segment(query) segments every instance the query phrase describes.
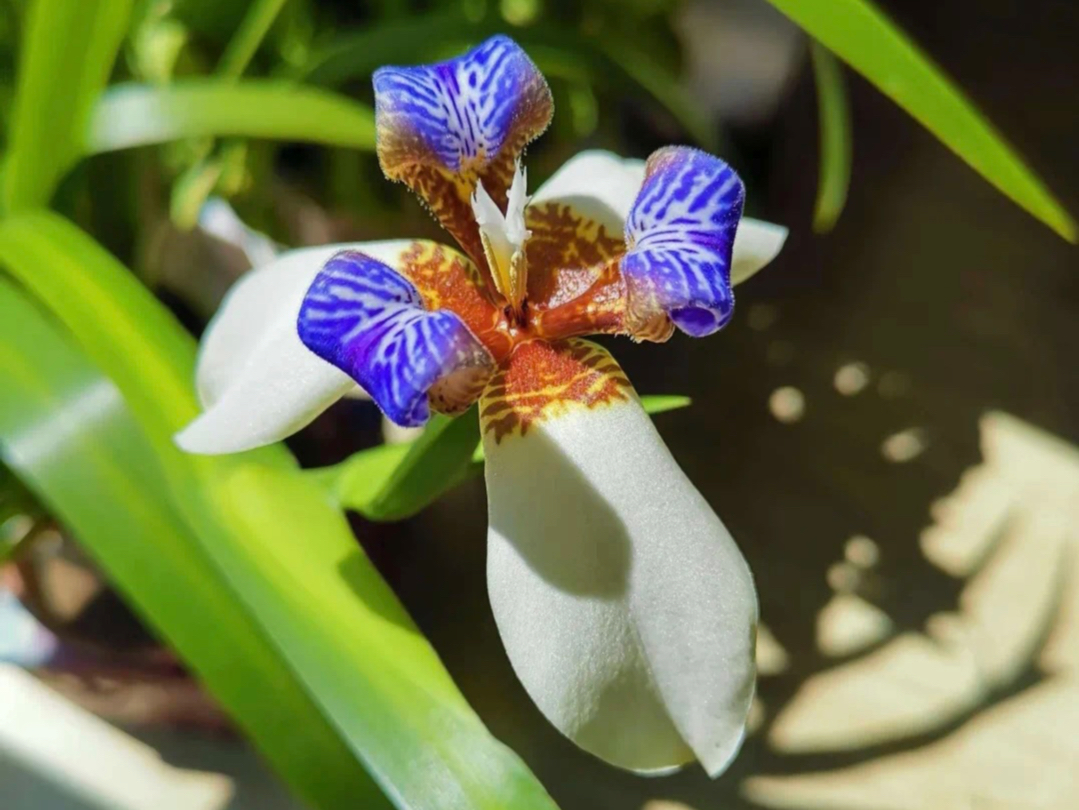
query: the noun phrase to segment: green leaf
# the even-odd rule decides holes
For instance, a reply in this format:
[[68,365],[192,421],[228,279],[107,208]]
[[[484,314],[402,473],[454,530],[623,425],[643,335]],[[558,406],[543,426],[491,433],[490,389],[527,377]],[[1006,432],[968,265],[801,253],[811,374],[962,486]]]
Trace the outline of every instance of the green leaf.
[[868,0],[769,0],[780,10],[826,47],[862,74],[1008,197],[1072,243],[1078,238],[1076,222],[996,130],[955,85],[909,38]]
[[[344,741],[398,807],[413,810],[499,809],[553,810],[554,804],[517,757],[491,737],[452,682],[433,651],[357,544],[343,516],[313,481],[297,472],[281,448],[223,457],[186,455],[172,445],[171,436],[195,409],[193,392],[179,383],[193,363],[191,341],[177,341],[176,324],[127,271],[70,223],[43,211],[0,222],[0,260],[28,286],[70,330],[85,351],[117,383],[149,438],[179,513],[192,530],[194,542],[238,596]],[[320,805],[334,810],[354,803]]]
[[242,580],[241,593],[272,630],[287,657],[371,773],[399,807],[426,810],[555,810],[555,805],[516,755],[493,739],[463,699],[436,656],[352,537],[347,522],[313,483],[290,472],[248,463],[215,480],[205,491],[212,496],[242,542],[223,546],[223,558],[255,565]]
[[9,212],[47,204],[63,174],[80,155],[83,135],[95,100],[105,86],[131,14],[131,0],[109,0],[105,2],[82,2],[78,0],[33,0],[27,11],[17,72],[18,82],[9,137],[10,148],[3,177],[3,201]]
[[414,441],[392,444],[383,444],[356,452],[340,463],[330,466],[304,471],[340,506],[368,516],[370,505],[384,488],[386,483],[410,452]]
[[162,87],[134,84],[118,85],[111,88],[102,96],[94,111],[85,140],[87,153],[99,153],[193,137],[235,136],[290,141],[304,141],[373,151],[375,143],[374,118],[370,108],[333,93],[284,81],[260,80],[229,81],[210,79],[187,79]]
[[[194,228],[205,201],[215,189],[229,164],[242,166],[247,153],[242,141],[229,141],[213,148],[211,153],[197,160],[187,168],[174,184],[170,201],[170,217],[180,229],[187,230]],[[257,0],[249,6],[238,29],[231,39],[214,72],[222,79],[235,80],[242,75],[287,0]]]
[[690,397],[682,395],[645,395],[640,398],[645,411],[652,415],[680,409],[690,406],[693,403]]
[[373,520],[399,520],[417,513],[467,476],[472,455],[480,439],[477,413],[474,408],[455,419],[436,413],[417,440],[405,444],[383,445],[354,454],[340,464],[309,473],[343,507],[352,509]]
[[365,773],[283,661],[260,627],[201,549],[170,500],[170,493],[146,436],[133,419],[116,387],[86,360],[28,298],[0,276],[0,376],[4,381],[4,396],[0,398],[0,456],[72,532],[139,613],[163,635],[251,737],[285,780],[312,805],[327,810],[383,801]]
[[818,99],[820,138],[819,180],[813,227],[818,232],[831,231],[845,205],[850,178],[852,143],[849,103],[840,64],[831,53],[816,42],[812,42],[810,48]]

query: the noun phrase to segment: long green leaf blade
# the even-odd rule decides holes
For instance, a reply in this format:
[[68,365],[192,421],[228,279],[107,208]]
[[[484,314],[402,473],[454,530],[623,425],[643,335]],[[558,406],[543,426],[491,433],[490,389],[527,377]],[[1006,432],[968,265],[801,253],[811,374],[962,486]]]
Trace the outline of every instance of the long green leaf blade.
[[217,74],[229,78],[237,78],[244,72],[287,0],[254,0],[250,5],[239,27],[229,43],[217,66]]
[[1077,240],[1077,223],[992,125],[959,89],[910,39],[868,0],[769,0],[780,10],[822,44],[862,74],[1004,194],[1070,242]]
[[818,232],[827,232],[833,228],[845,205],[850,180],[852,141],[849,104],[841,66],[832,54],[818,43],[812,42],[810,48],[818,99],[820,137],[820,150],[818,190],[814,213],[814,229]]
[[81,152],[83,134],[94,103],[107,81],[130,16],[131,0],[109,0],[105,2],[84,2],[80,0],[34,0],[28,7],[17,75],[18,82],[10,132],[10,148],[3,175],[3,200],[7,210],[13,211],[47,204],[59,180]]
[[192,392],[196,343],[171,314],[155,300],[136,279],[105,250],[66,219],[45,211],[23,213],[0,221],[0,261],[49,307],[77,334],[86,351],[122,391],[141,422],[152,431],[166,437],[196,416],[199,411]]
[[367,150],[374,150],[375,138],[373,112],[367,107],[337,94],[284,81],[244,80],[235,83],[211,79],[186,79],[164,87],[133,84],[113,86],[102,96],[93,112],[84,141],[86,153],[100,153],[194,137],[234,136],[289,141],[302,141]]
[[72,347],[34,304],[4,279],[0,280],[0,376],[4,381],[4,396],[0,398],[0,457],[24,479],[82,543],[138,612],[162,634],[248,733],[287,782],[312,805],[329,810],[358,805],[377,807],[384,802],[370,780],[209,560],[202,553],[174,507],[148,441],[131,416],[115,386]]
[[554,803],[516,755],[493,739],[459,693],[434,653],[352,537],[347,522],[312,482],[291,472],[248,463],[234,469],[206,488],[239,542],[222,544],[220,550],[225,564],[254,564],[241,586],[245,598],[272,629],[281,647],[326,712],[342,730],[346,741],[393,801],[404,810],[556,810]]
[[641,395],[641,401],[642,405],[646,412],[652,415],[663,413],[688,407],[692,404],[692,399],[684,395]]

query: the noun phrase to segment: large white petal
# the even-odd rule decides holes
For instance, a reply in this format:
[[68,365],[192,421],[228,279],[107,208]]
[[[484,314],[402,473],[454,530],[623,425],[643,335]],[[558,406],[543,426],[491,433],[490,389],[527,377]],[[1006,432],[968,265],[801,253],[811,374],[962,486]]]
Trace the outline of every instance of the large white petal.
[[357,388],[351,378],[307,349],[297,336],[297,318],[303,297],[324,262],[342,249],[358,249],[392,266],[411,243],[407,240],[330,245],[285,252],[270,263],[245,275],[232,289],[206,331],[201,344],[196,375],[197,388],[206,411],[176,436],[178,445],[189,452],[212,454],[238,452],[278,441],[301,429],[339,398]]
[[[533,202],[558,201],[572,206],[582,214],[597,220],[611,231],[620,232],[643,183],[645,172],[645,160],[623,158],[605,150],[587,150],[576,155],[564,164],[534,195]],[[771,262],[780,251],[788,234],[788,229],[782,226],[744,216],[737,231],[733,251],[731,284],[740,284]]]
[[696,757],[713,777],[724,771],[740,747],[755,682],[754,641],[758,610],[751,574],[735,543],[712,509],[678,466],[634,395],[624,401],[592,407],[576,404],[496,442],[494,431],[484,430],[490,520],[487,570],[491,603],[502,639],[518,677],[545,716],[580,747],[620,767],[643,772],[671,769]]

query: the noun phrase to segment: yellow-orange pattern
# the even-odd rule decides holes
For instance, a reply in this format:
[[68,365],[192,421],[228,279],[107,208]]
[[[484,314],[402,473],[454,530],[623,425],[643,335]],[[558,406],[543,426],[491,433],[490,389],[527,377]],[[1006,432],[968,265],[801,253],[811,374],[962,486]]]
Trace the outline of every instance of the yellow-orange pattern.
[[534,424],[565,414],[575,408],[597,408],[628,400],[636,396],[631,384],[620,367],[605,349],[588,341],[574,339],[552,343],[535,341],[520,344],[490,380],[480,402],[480,415],[483,432],[492,432],[496,443],[510,435],[525,435]]

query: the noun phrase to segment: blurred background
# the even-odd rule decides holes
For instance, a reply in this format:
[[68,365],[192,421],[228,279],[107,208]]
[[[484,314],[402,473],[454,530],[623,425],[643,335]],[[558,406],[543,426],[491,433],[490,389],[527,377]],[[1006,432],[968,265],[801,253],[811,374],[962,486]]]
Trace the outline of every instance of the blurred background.
[[[582,148],[598,147],[641,158],[667,143],[695,143],[723,155],[748,183],[747,213],[790,227],[788,244],[774,264],[740,288],[736,320],[712,341],[674,338],[671,346],[609,344],[641,393],[690,395],[692,406],[655,417],[673,453],[737,538],[755,574],[762,603],[759,695],[745,748],[730,771],[713,783],[697,767],[652,780],[620,772],[579,752],[544,721],[514,677],[491,619],[484,585],[485,504],[482,477],[456,487],[416,516],[396,524],[349,517],[356,536],[491,732],[518,753],[563,810],[1059,808],[1079,807],[1079,329],[1079,269],[1074,248],[1006,199],[868,82],[849,69],[841,77],[852,136],[849,193],[834,223],[814,221],[819,175],[818,89],[806,34],[763,0],[452,0],[287,0],[242,69],[249,75],[299,79],[371,104],[370,72],[380,64],[431,61],[498,30],[518,38],[549,77],[557,108],[553,129],[528,150],[534,185]],[[15,551],[0,571],[0,807],[9,810],[97,807],[256,810],[302,808],[173,653],[139,620],[71,533],[12,472],[0,467],[0,533]],[[98,239],[197,335],[226,291],[266,246],[239,244],[234,223],[199,222],[209,200],[226,200],[245,224],[287,246],[403,236],[443,238],[436,225],[402,188],[383,181],[373,152],[336,146],[197,137],[84,160],[59,186],[53,205]],[[1079,122],[1074,85],[1079,72],[1079,6],[1066,0],[886,1],[879,4],[970,96],[1072,210],[1079,210]],[[150,83],[218,70],[249,4],[214,0],[143,3],[113,70],[118,78]],[[289,443],[304,466],[329,465],[382,441],[382,418],[370,402],[343,400]],[[24,2],[0,1],[0,111],[11,111]],[[124,798],[93,798],[94,770],[145,785]],[[27,764],[66,756],[89,763],[82,777]]]

